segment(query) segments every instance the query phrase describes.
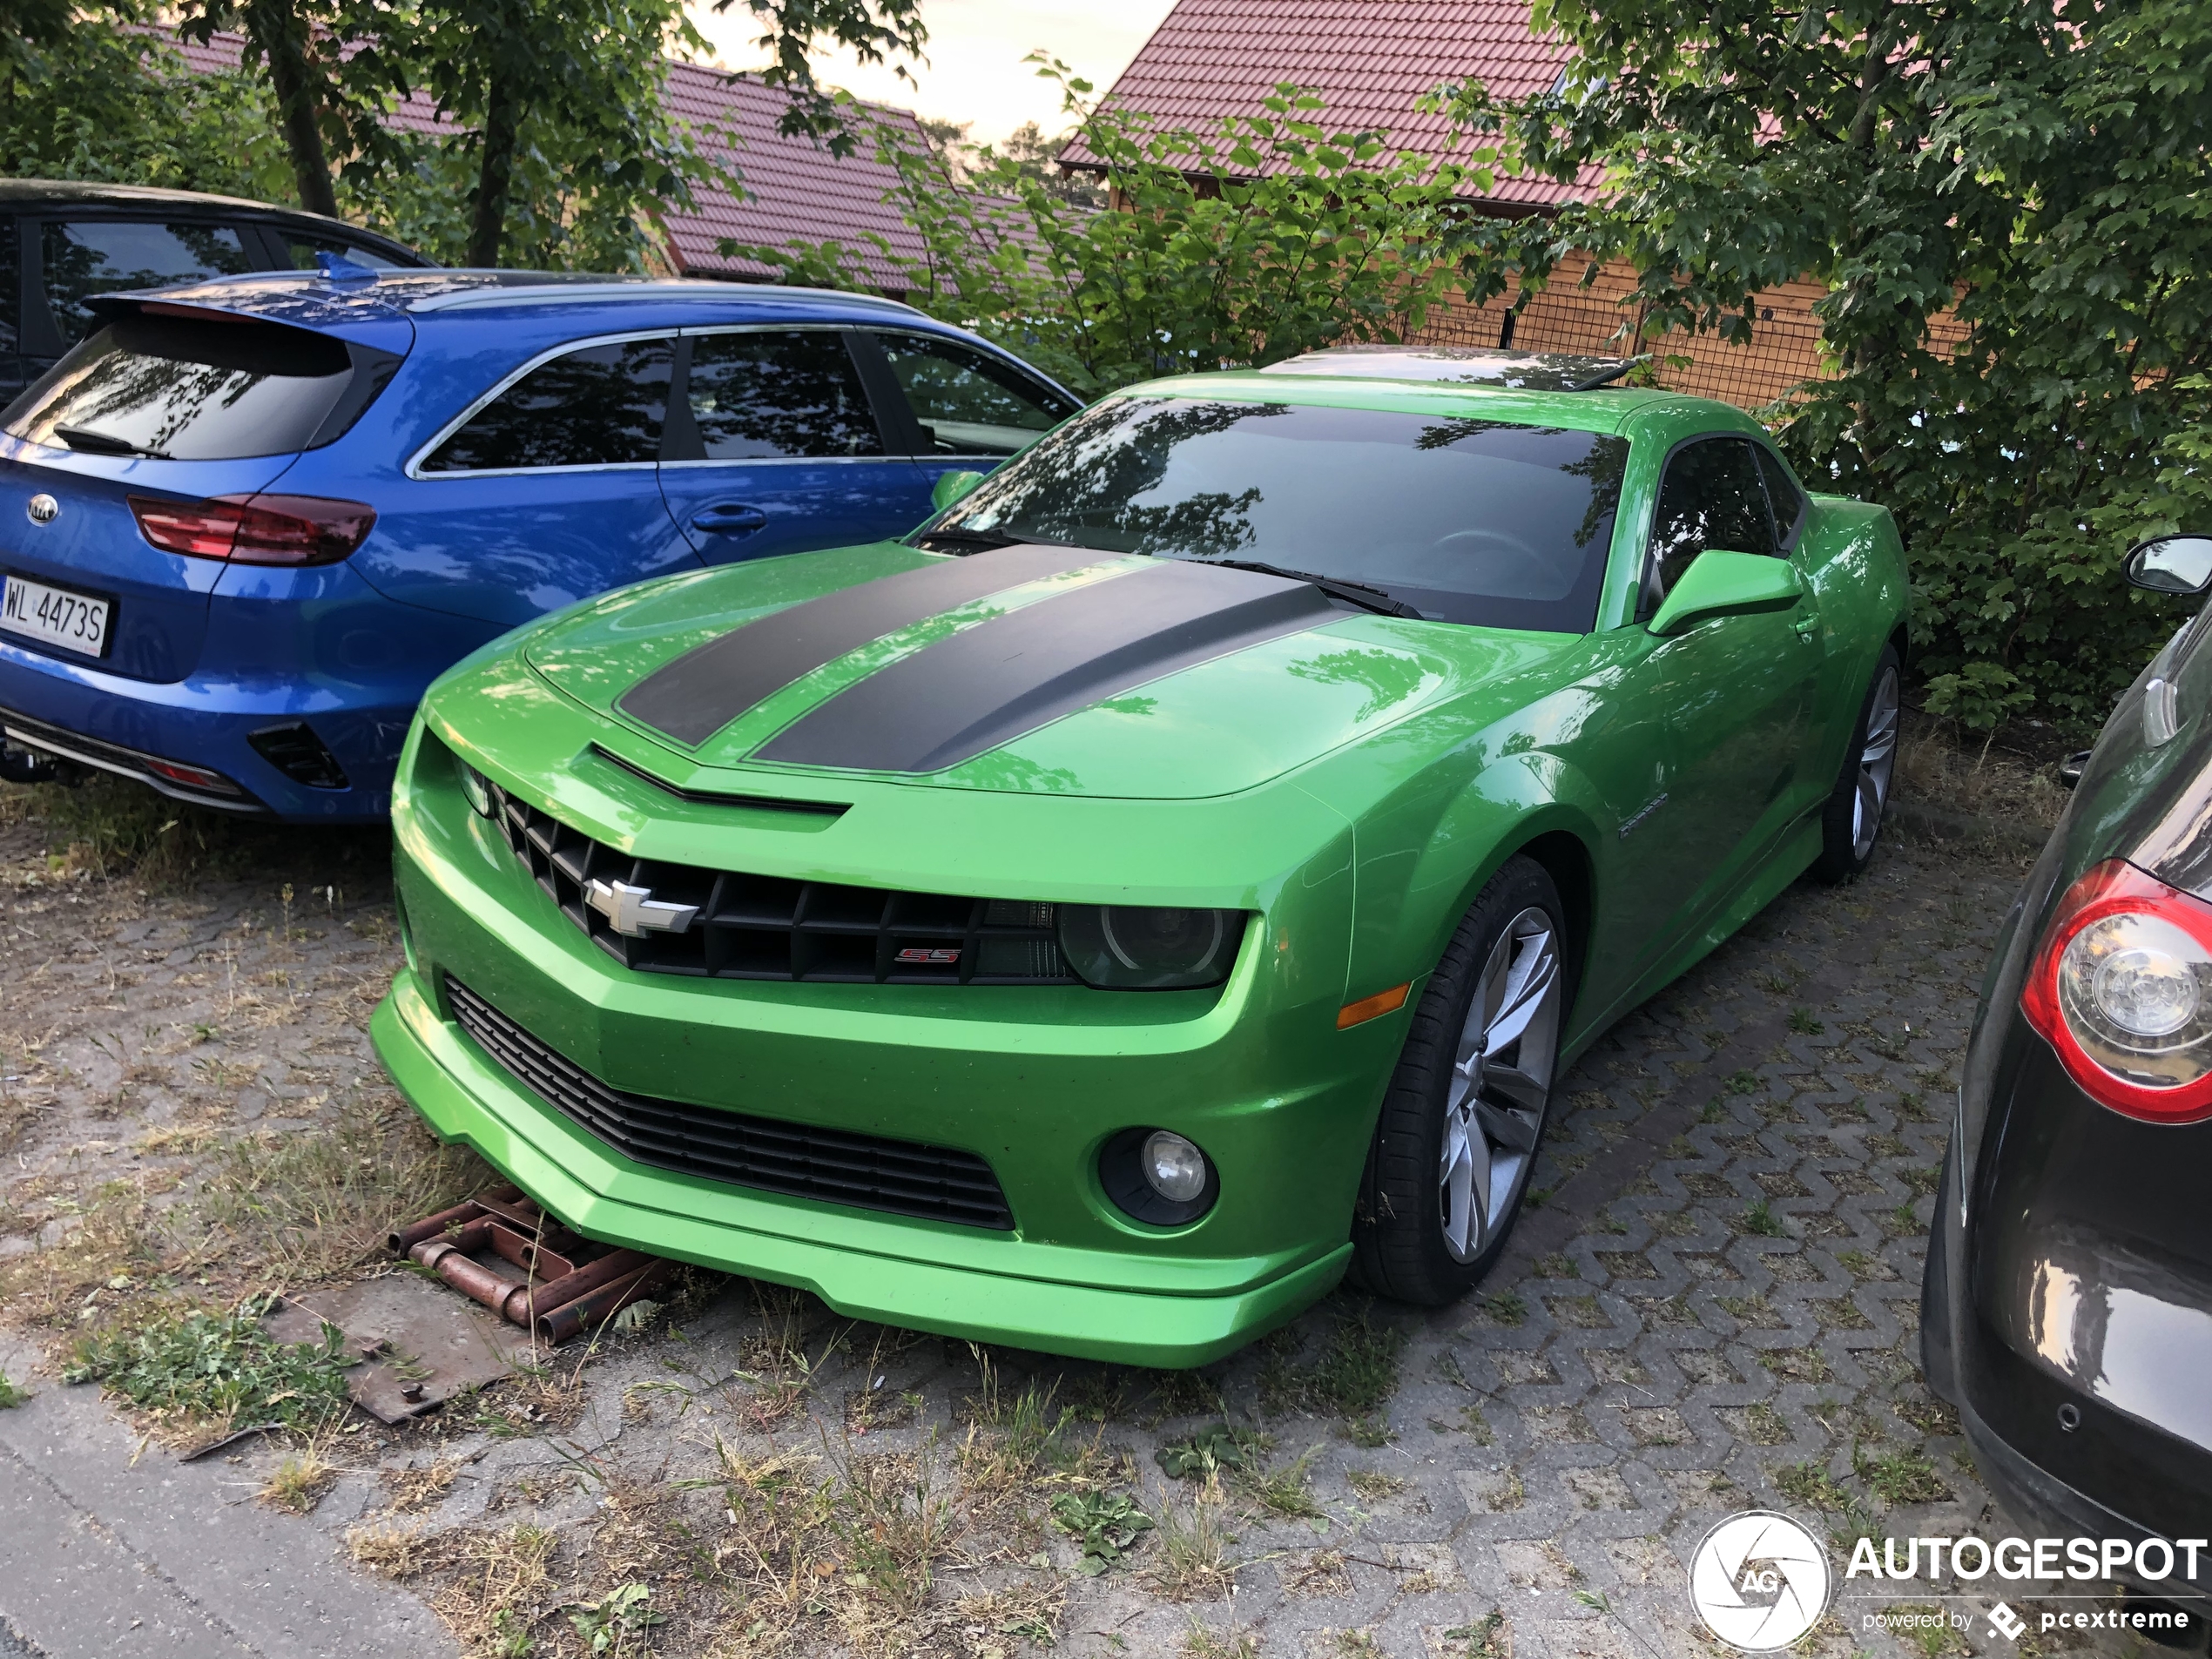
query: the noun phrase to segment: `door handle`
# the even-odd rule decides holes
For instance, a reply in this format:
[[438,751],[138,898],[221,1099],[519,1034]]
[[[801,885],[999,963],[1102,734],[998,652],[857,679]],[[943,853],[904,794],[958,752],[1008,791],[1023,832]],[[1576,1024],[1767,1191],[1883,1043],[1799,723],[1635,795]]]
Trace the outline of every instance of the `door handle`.
[[1819,627],[1819,617],[1816,615],[1800,618],[1793,624],[1794,631],[1803,642],[1808,644],[1816,643]]
[[690,521],[691,527],[705,533],[745,535],[765,527],[768,516],[761,509],[741,503],[717,503],[695,512]]

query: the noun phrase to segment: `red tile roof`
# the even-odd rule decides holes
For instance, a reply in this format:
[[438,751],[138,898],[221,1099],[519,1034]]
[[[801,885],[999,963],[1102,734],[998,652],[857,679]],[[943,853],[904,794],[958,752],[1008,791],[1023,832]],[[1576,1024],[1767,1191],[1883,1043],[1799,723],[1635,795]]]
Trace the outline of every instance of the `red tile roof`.
[[[742,175],[747,195],[743,200],[719,188],[698,191],[696,213],[671,216],[664,222],[671,253],[682,273],[696,275],[772,276],[772,266],[723,257],[715,249],[723,238],[777,247],[790,240],[838,240],[856,250],[873,274],[887,283],[890,274],[875,269],[881,258],[860,240],[865,232],[880,232],[901,257],[921,257],[921,240],[884,199],[898,184],[896,170],[876,159],[873,142],[864,136],[853,155],[840,159],[804,137],[786,138],[776,128],[789,103],[785,94],[754,79],[690,64],[671,64],[667,91],[669,113],[702,132],[735,131],[737,147],[702,143]],[[911,111],[866,105],[862,106],[922,147],[927,142]]]
[[[870,230],[880,233],[902,256],[921,254],[920,239],[883,199],[898,182],[895,170],[875,159],[873,141],[864,137],[854,154],[840,159],[806,138],[786,138],[776,128],[789,103],[786,95],[752,78],[695,64],[671,64],[666,90],[668,113],[702,135],[702,147],[742,175],[745,196],[715,186],[695,191],[696,211],[669,216],[664,225],[671,259],[681,275],[772,278],[775,268],[757,261],[724,257],[717,245],[725,239],[777,247],[790,240],[844,242],[883,284],[894,280],[862,236]],[[218,34],[206,44],[176,42],[189,68],[202,74],[236,70],[244,42],[237,36]],[[388,117],[392,126],[415,132],[435,132],[442,125],[430,100],[417,93]],[[862,106],[921,146],[926,141],[911,112],[881,106]],[[720,140],[724,133],[735,135],[734,146]]]
[[[1170,122],[1208,129],[1225,116],[1254,112],[1278,83],[1291,82],[1322,94],[1327,105],[1323,119],[1333,130],[1385,128],[1400,149],[1417,154],[1442,154],[1449,127],[1442,117],[1416,111],[1416,102],[1442,82],[1475,78],[1504,98],[1541,91],[1555,81],[1567,57],[1565,48],[1532,33],[1528,0],[1180,0],[1110,90],[1109,98]],[[1594,176],[1570,186],[1543,179],[1503,179],[1487,199],[1503,206],[1537,208],[1584,196],[1595,182]],[[1098,158],[1076,143],[1061,154],[1069,165],[1097,165]]]

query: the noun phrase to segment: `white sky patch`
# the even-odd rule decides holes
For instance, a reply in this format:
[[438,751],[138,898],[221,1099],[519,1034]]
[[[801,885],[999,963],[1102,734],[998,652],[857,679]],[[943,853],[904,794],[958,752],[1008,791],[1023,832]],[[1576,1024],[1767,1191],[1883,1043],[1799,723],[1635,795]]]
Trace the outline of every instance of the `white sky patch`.
[[[863,98],[914,110],[927,117],[972,123],[971,140],[996,142],[1031,118],[1050,135],[1065,125],[1057,87],[1036,78],[1022,59],[1039,47],[1057,56],[1102,91],[1111,84],[1170,10],[1170,0],[922,0],[921,15],[930,34],[926,62],[907,65],[917,85],[899,80],[889,64],[860,65],[846,52],[818,59],[816,74],[827,84],[843,86]],[[759,66],[765,61],[752,43],[763,32],[759,18],[739,0],[718,14],[705,0],[689,0],[690,16],[726,66],[738,69]]]

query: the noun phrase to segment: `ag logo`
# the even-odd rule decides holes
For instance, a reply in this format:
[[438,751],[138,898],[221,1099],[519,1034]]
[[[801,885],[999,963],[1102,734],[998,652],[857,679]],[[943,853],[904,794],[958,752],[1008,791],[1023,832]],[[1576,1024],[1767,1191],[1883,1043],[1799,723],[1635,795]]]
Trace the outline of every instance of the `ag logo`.
[[1825,1612],[1831,1588],[1830,1568],[1823,1544],[1802,1525],[1777,1513],[1754,1511],[1737,1514],[1719,1523],[1702,1541],[1689,1562],[1689,1593],[1693,1608],[1711,1634],[1724,1643],[1747,1652],[1764,1652],[1790,1647],[1810,1631]]

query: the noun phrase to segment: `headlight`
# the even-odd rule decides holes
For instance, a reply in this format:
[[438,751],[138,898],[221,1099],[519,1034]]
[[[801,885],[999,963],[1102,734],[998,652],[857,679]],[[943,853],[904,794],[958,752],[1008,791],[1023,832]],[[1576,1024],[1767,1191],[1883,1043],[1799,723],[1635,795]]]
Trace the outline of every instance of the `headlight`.
[[1217,984],[1226,977],[1237,948],[1241,913],[1225,910],[1157,907],[1103,907],[1062,905],[1057,914],[1061,948],[1074,972],[1089,984],[1100,988],[1153,989],[1185,988]]
[[456,758],[455,764],[458,772],[464,794],[473,810],[480,815],[490,818],[493,810],[489,786],[482,774]]

